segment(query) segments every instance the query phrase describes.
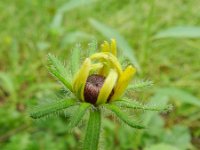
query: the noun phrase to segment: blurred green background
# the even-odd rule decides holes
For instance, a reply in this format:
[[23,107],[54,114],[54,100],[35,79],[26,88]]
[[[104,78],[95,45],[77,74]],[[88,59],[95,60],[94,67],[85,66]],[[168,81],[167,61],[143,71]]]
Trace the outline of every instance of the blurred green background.
[[97,0],[8,0],[1,0],[0,3],[0,150],[48,150],[81,149],[82,138],[84,134],[84,124],[77,128],[71,133],[67,133],[66,128],[67,118],[63,114],[38,121],[32,120],[29,116],[28,111],[32,106],[50,99],[57,98],[62,92],[61,87],[49,74],[45,66],[47,62],[46,57],[49,52],[56,55],[67,64],[69,59],[71,50],[76,43],[81,43],[83,48],[87,50],[88,44],[86,44],[95,38],[100,44],[104,40],[112,37],[117,39],[118,45],[123,55],[131,52],[131,62],[137,66],[138,70],[137,79],[152,80],[155,84],[153,88],[136,92],[131,94],[139,100],[146,103],[150,102],[156,104],[171,103],[175,106],[172,112],[164,114],[160,114],[153,112],[136,113],[133,117],[137,118],[142,123],[148,126],[148,130],[136,130],[120,124],[116,121],[112,121],[108,118],[103,121],[104,130],[101,139],[101,148],[108,150],[194,150],[200,150],[200,34],[200,15],[199,11],[200,1],[196,0],[175,0],[171,1],[167,0],[148,0],[144,1],[134,0],[109,0],[105,1]]

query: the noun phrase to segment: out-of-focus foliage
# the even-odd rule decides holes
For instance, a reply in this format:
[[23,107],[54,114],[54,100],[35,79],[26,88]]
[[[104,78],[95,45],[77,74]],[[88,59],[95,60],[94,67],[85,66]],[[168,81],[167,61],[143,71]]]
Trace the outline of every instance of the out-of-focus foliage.
[[[67,64],[72,46],[76,43],[82,42],[83,47],[88,47],[87,43],[94,39],[101,41],[111,36],[118,39],[121,59],[128,55],[130,60],[126,62],[140,66],[141,70],[137,76],[138,80],[143,78],[154,81],[154,87],[138,94],[127,92],[127,95],[145,103],[156,104],[172,103],[175,106],[173,112],[160,115],[154,112],[140,114],[129,112],[130,116],[146,124],[149,128],[145,130],[134,130],[117,122],[114,123],[110,120],[118,120],[109,115],[103,122],[104,129],[101,139],[102,148],[107,150],[116,149],[123,150],[132,149],[137,150],[142,149],[146,150],[169,149],[173,150],[200,149],[200,92],[199,94],[200,80],[199,64],[200,56],[200,38],[199,40],[200,15],[199,11],[200,1],[190,1],[176,0],[172,1],[164,0],[151,0],[147,1],[131,0],[118,1],[112,0],[103,1],[97,0],[57,0],[53,1],[37,0],[2,0],[0,3],[0,128],[0,149],[5,150],[44,150],[81,149],[80,145],[83,135],[85,127],[85,122],[81,123],[80,127],[75,129],[75,133],[67,133],[68,116],[72,113],[68,111],[58,114],[59,118],[52,116],[48,119],[33,121],[28,114],[28,110],[34,105],[38,103],[47,103],[51,101],[55,101],[64,95],[68,94],[48,73],[47,68],[43,67],[47,64],[47,54],[50,52],[55,54]],[[85,54],[90,52],[85,50]]]

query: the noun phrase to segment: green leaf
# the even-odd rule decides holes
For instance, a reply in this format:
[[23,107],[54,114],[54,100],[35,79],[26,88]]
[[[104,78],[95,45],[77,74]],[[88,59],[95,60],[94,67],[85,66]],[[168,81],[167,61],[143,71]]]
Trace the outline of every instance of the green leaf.
[[60,7],[57,11],[57,12],[62,13],[67,12],[76,8],[86,5],[90,3],[95,2],[95,0],[71,0],[69,1]]
[[31,141],[30,134],[27,133],[27,132],[23,132],[20,134],[10,134],[13,136],[10,136],[9,140],[9,144],[5,144],[5,147],[2,148],[1,146],[1,149],[8,150],[25,150],[29,149],[29,145]]
[[3,92],[6,92],[11,96],[10,99],[11,100],[14,102],[18,101],[17,100],[17,89],[16,85],[14,81],[15,81],[12,76],[8,73],[2,72],[0,72],[0,90],[1,90],[3,90],[3,91],[1,91],[0,92],[0,96],[1,94],[1,92],[5,91]]
[[127,42],[124,37],[121,36],[117,31],[112,28],[107,26],[108,25],[103,24],[100,22],[96,20],[92,19],[89,20],[89,21],[94,28],[96,29],[102,34],[109,39],[114,38],[116,39],[118,46],[122,51],[125,56],[131,61],[131,64],[132,62],[140,73],[140,69],[141,70],[138,62],[134,53],[134,51],[131,47]]
[[180,150],[182,149],[178,149],[178,148],[168,144],[162,143],[158,143],[160,144],[153,145],[149,147],[144,148],[144,150]]
[[83,117],[88,109],[91,105],[88,103],[81,103],[79,107],[75,112],[71,118],[70,117],[70,121],[67,127],[67,130],[71,130],[72,128],[76,127]]
[[177,27],[172,27],[159,32],[154,36],[155,39],[170,38],[200,38],[200,27],[190,26],[179,26]]
[[113,112],[118,118],[131,127],[139,129],[144,129],[145,127],[134,122],[128,117],[129,116],[120,110],[122,109],[118,106],[113,104],[106,104],[102,105],[104,106],[109,110]]
[[166,133],[163,133],[160,137],[163,142],[168,143],[177,147],[181,149],[182,150],[186,150],[190,149],[191,145],[191,135],[190,130],[187,126],[181,125],[176,125],[174,126],[169,129],[164,132]]
[[62,30],[62,28],[61,27],[64,15],[64,13],[65,13],[74,9],[85,5],[96,1],[94,0],[71,0],[69,1],[64,4],[57,10],[55,15],[53,19],[51,24],[50,25],[52,31],[53,29],[55,33],[55,31],[57,32],[58,30],[58,32]]
[[84,141],[83,150],[97,150],[98,148],[100,134],[101,124],[101,111],[98,109],[94,110],[91,110],[90,113],[90,117],[88,123],[85,137]]
[[56,14],[53,19],[53,20],[50,25],[51,30],[60,30],[61,29],[61,25],[63,17],[63,13],[56,13]]
[[137,91],[137,90],[149,87],[153,85],[153,82],[148,80],[144,81],[137,81],[130,85],[129,85],[127,89],[129,90],[133,90]]
[[173,108],[172,107],[171,105],[162,106],[156,105],[150,106],[152,105],[145,105],[140,103],[136,101],[126,100],[117,100],[119,101],[115,101],[110,104],[114,104],[121,107],[136,109],[146,110],[157,111],[166,112],[164,111],[169,111]]
[[11,93],[9,94],[14,94],[15,92],[15,88],[13,80],[11,76],[10,75],[10,74],[4,72],[0,72],[0,87],[4,88],[5,91]]
[[59,111],[65,109],[69,107],[77,104],[76,101],[77,100],[71,99],[64,99],[62,100],[61,100],[54,102],[50,104],[43,105],[36,107],[32,110],[31,109],[30,115],[32,118],[37,119],[48,115]]
[[199,99],[186,91],[179,89],[170,87],[168,88],[161,88],[157,90],[157,93],[168,96],[172,97],[179,101],[183,103],[186,103],[200,107],[200,99]]
[[63,65],[54,55],[49,54],[48,56],[49,64],[48,69],[60,82],[64,84],[65,87],[71,91],[72,91],[72,86],[68,78],[69,75],[66,68]]
[[74,49],[73,47],[71,58],[71,67],[72,75],[74,75],[77,71],[79,68],[80,62],[80,58],[81,48],[79,44],[78,43],[75,47]]

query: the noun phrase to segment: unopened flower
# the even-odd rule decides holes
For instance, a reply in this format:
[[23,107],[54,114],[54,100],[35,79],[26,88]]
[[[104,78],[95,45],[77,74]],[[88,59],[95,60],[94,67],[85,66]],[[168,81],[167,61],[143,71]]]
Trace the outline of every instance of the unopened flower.
[[[70,130],[78,125],[81,120],[86,112],[89,111],[90,115],[85,136],[83,148],[85,150],[96,150],[98,147],[100,133],[101,127],[101,112],[107,110],[112,112],[123,122],[131,127],[139,129],[145,128],[144,126],[136,122],[125,113],[122,109],[130,109],[134,110],[136,109],[156,111],[167,111],[172,107],[166,106],[152,106],[144,105],[136,101],[123,97],[123,94],[130,83],[129,89],[129,90],[141,88],[145,86],[149,86],[152,82],[147,82],[131,83],[131,81],[137,70],[131,65],[129,65],[123,69],[117,57],[117,48],[116,41],[112,39],[110,45],[106,40],[101,46],[101,51],[92,54],[85,59],[79,68],[80,56],[81,49],[78,47],[75,48],[72,53],[71,65],[68,65],[72,67],[69,72],[58,59],[54,56],[50,54],[48,55],[49,63],[48,68],[50,72],[57,80],[63,84],[67,91],[70,91],[70,94],[66,95],[63,99],[41,106],[34,108],[30,114],[32,118],[37,119],[48,115],[53,114],[62,110],[66,110],[70,108],[75,108],[67,126],[67,129]],[[96,51],[96,43],[93,43],[93,47]],[[73,77],[70,80],[70,71],[71,71]],[[79,107],[72,107],[77,106]]]
[[73,82],[73,91],[80,100],[83,101],[91,103],[95,105],[98,105],[114,101],[121,97],[124,92],[126,88],[130,82],[136,71],[134,67],[131,65],[127,66],[123,71],[123,69],[116,56],[117,54],[116,46],[116,42],[113,38],[110,45],[106,40],[102,45],[102,49],[101,52],[97,53],[94,54],[85,59],[80,69],[76,75]]

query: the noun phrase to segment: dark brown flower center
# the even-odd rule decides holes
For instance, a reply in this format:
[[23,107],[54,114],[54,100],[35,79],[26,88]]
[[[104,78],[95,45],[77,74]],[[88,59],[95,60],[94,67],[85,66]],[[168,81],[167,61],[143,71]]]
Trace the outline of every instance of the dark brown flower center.
[[[95,104],[97,100],[99,93],[102,87],[105,80],[105,77],[100,75],[94,74],[92,75],[90,75],[87,80],[86,83],[84,91],[84,95],[85,101],[89,102],[90,103]],[[108,99],[109,100],[110,98],[113,94],[113,92],[114,94],[113,89]]]

